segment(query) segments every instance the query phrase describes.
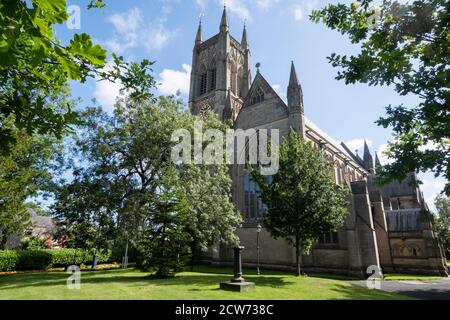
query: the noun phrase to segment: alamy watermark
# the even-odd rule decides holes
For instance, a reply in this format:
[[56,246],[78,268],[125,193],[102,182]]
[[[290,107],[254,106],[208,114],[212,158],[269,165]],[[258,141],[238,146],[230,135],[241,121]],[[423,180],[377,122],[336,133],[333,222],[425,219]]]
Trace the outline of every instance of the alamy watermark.
[[367,279],[366,282],[367,288],[380,290],[381,288],[381,280],[383,276],[382,275],[381,269],[379,266],[375,265],[371,265],[367,267],[366,273],[370,275]]
[[66,11],[69,16],[66,22],[66,24],[67,28],[72,30],[76,29],[77,30],[81,29],[81,10],[79,6],[77,5],[71,5],[67,7]]
[[278,152],[279,140],[279,129],[255,129],[239,130],[228,129],[224,132],[218,129],[208,129],[203,132],[203,126],[201,121],[194,121],[194,137],[192,137],[190,131],[186,129],[180,129],[176,130],[172,133],[171,140],[178,143],[172,148],[171,155],[171,159],[174,163],[195,164],[239,164],[260,165],[262,175],[273,175],[277,173],[279,168],[279,156]]
[[370,30],[374,30],[379,24],[381,20],[382,11],[381,11],[380,7],[376,6],[370,7],[369,12],[372,14],[368,17],[367,21],[368,29]]
[[76,265],[72,265],[67,268],[66,273],[70,274],[66,281],[67,288],[70,290],[79,290],[81,287],[81,276],[80,267]]

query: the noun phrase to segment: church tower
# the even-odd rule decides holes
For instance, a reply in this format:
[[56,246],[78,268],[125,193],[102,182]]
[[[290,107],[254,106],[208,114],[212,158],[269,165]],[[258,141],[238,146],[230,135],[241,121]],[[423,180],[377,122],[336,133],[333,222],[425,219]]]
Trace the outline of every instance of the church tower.
[[230,33],[226,8],[224,7],[219,29],[219,33],[203,42],[202,26],[200,22],[197,32],[193,53],[189,100],[189,107],[192,113],[196,115],[204,116],[210,111],[214,111],[220,120],[225,121],[231,120],[234,122],[242,106],[243,101],[249,90],[251,84],[250,63],[250,53],[245,25],[240,44]]
[[304,115],[303,94],[301,86],[298,80],[297,74],[295,68],[293,61],[291,67],[289,83],[287,91],[288,109],[290,126],[298,133],[299,133],[301,137],[305,137],[305,122]]

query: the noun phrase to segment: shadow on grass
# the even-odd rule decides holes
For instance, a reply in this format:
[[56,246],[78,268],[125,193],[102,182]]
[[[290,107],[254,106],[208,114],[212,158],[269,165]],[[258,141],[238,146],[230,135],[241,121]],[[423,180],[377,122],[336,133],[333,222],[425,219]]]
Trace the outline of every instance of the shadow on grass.
[[[81,274],[81,280],[82,284],[102,284],[121,283],[130,286],[144,286],[150,284],[156,286],[168,286],[173,285],[180,286],[185,286],[192,291],[201,290],[199,287],[217,286],[222,281],[230,280],[230,275],[209,273],[210,274],[188,273],[184,273],[172,278],[159,279],[152,277],[149,273],[141,272],[137,270],[122,270],[118,271],[83,271]],[[0,290],[25,288],[28,287],[44,287],[65,285],[69,275],[62,272],[54,272],[50,273],[34,273],[4,276],[0,277]],[[249,279],[254,282],[259,286],[279,287],[288,284],[282,277],[274,277],[265,276]],[[190,286],[194,288],[188,288]]]
[[339,300],[409,300],[414,298],[399,294],[375,289],[370,289],[355,285],[346,286],[341,284],[335,284],[331,290],[339,294]]

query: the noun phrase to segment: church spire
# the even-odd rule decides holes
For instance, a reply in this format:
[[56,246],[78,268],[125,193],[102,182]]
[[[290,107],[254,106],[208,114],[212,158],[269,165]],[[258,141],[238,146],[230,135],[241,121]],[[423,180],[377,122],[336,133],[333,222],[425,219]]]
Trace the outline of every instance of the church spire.
[[201,44],[203,40],[202,33],[202,24],[201,20],[200,20],[197,32],[195,41],[196,45]]
[[226,6],[224,6],[224,8],[220,25],[220,32],[228,32],[229,28],[228,23],[227,14],[226,10]]
[[375,168],[380,167],[381,167],[381,163],[377,154],[377,152],[375,152]]
[[246,25],[244,24],[243,32],[242,36],[241,45],[244,50],[247,49],[248,49],[248,43],[247,36]]
[[294,64],[292,60],[291,63],[291,67],[289,83],[289,87],[292,87],[299,86],[299,84]]
[[301,87],[298,80],[294,64],[292,61],[291,66],[289,84],[287,91],[288,108],[289,114],[290,124],[293,129],[297,132],[304,138],[305,136],[305,128],[303,98],[302,88]]
[[365,169],[369,171],[370,173],[374,173],[374,168],[373,159],[368,146],[366,140],[364,140],[364,150],[363,161]]
[[293,61],[292,60],[291,65],[289,84],[287,92],[288,106],[291,111],[292,112],[299,111],[303,114],[304,113],[303,102],[303,95],[301,86],[299,83]]

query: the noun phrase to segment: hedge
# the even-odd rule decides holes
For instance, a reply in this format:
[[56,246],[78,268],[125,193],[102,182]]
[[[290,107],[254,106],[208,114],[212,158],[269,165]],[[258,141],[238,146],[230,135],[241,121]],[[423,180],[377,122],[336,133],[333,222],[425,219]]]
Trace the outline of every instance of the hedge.
[[[10,250],[0,251],[0,272],[5,271],[28,270],[45,270],[51,267],[66,267],[70,265],[90,264],[92,263],[95,250],[73,249],[53,249],[49,250],[21,250],[16,251]],[[98,257],[98,263],[105,263],[110,261],[111,254],[111,250],[100,250]]]
[[[71,249],[63,249],[59,250],[44,250],[49,253],[53,256],[52,265],[54,267],[66,267],[70,265],[91,264],[93,261],[95,250]],[[109,250],[100,250],[98,256],[98,263],[105,263],[110,261],[111,251]]]
[[52,264],[52,255],[44,251],[38,250],[33,250],[15,251],[7,250],[5,251],[0,251],[0,271],[30,270],[44,270],[49,268]]
[[18,259],[16,251],[13,251],[7,250],[5,251],[0,251],[0,271],[11,271],[16,270],[16,264]]

